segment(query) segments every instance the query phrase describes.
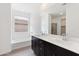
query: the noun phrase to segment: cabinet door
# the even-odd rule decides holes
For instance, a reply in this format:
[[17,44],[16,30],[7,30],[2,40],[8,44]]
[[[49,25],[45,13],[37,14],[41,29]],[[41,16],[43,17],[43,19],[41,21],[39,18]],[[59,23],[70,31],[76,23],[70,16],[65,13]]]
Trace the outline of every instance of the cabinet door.
[[33,50],[36,48],[36,38],[32,36],[32,39],[31,44],[32,42],[31,47]]
[[34,52],[37,56],[44,56],[44,53],[43,42],[42,40],[33,36],[32,37],[32,48]]
[[55,52],[55,45],[54,45],[50,43],[45,41],[44,44],[44,55],[49,56],[53,56]]
[[32,49],[36,55],[39,55],[39,51],[37,50],[39,50],[38,43],[38,39],[36,37],[32,36],[32,42],[31,40],[32,46],[31,44]]
[[66,55],[65,50],[57,46],[56,48],[55,55],[56,56],[65,56]]
[[57,45],[55,55],[58,56],[77,56],[79,55],[75,53],[66,49],[62,48],[58,46]]
[[35,43],[35,47],[36,55],[41,56],[43,55],[43,48],[42,50],[43,47],[42,46],[43,44],[41,39],[37,38],[36,37]]
[[39,52],[40,56],[44,56],[44,41],[40,39],[38,39],[39,48]]

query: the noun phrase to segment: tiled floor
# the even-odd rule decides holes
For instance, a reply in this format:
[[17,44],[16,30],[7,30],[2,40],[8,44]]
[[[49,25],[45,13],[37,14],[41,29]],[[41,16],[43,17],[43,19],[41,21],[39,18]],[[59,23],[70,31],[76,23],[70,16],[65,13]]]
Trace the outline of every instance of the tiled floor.
[[35,56],[35,55],[32,50],[31,47],[26,47],[19,49],[12,51],[12,52],[5,55],[3,56]]

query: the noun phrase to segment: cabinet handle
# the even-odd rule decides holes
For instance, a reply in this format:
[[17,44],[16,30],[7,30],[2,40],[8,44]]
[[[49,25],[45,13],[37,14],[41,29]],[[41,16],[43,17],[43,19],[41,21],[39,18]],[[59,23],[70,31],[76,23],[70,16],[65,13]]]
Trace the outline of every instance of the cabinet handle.
[[40,41],[40,44],[42,44],[42,41]]
[[42,48],[39,49],[42,50]]

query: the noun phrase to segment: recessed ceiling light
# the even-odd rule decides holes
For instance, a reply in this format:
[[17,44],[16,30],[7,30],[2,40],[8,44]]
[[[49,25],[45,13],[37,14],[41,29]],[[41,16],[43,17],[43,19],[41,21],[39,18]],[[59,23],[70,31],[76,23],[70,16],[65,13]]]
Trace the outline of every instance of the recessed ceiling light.
[[41,6],[41,10],[44,11],[48,9],[48,3],[43,3]]
[[44,3],[40,6],[44,7],[47,7],[48,3]]

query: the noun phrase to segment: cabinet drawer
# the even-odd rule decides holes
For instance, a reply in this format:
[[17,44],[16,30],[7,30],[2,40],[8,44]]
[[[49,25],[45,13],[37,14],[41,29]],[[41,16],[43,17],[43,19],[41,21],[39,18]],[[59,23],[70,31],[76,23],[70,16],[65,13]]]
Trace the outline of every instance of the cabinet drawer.
[[39,52],[40,56],[45,56],[44,53],[45,52],[42,46],[42,48],[41,48],[40,46],[39,50],[40,48]]

